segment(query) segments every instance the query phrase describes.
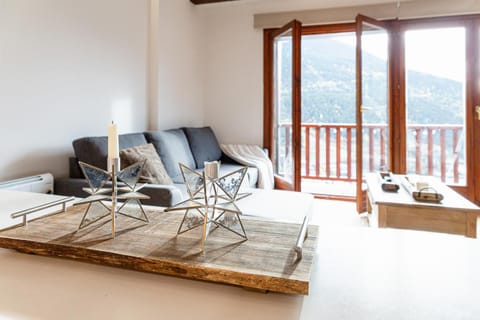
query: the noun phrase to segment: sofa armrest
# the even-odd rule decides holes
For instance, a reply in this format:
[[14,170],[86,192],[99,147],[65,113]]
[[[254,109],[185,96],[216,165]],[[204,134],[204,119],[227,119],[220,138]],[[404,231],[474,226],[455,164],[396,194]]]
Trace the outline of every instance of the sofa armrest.
[[74,157],[69,157],[69,177],[72,178],[84,178],[83,172],[82,172],[80,167],[79,164],[78,158]]
[[89,187],[86,179],[76,178],[56,178],[54,182],[54,194],[61,195],[69,196],[73,196],[83,198],[87,197],[89,194],[84,191],[83,192],[83,188]]
[[221,156],[220,161],[221,163],[236,164],[240,164],[228,156],[224,153],[222,151],[222,156]]
[[[149,196],[150,196],[150,199],[142,200],[142,204],[166,207],[169,207],[183,200],[183,195],[180,189],[173,185],[167,185],[147,184],[140,192]],[[54,188],[54,193],[60,195],[73,196],[83,198],[87,197],[89,195],[82,189],[89,186],[86,179],[65,178],[55,179]]]
[[[235,160],[231,158],[223,152],[222,151],[222,155],[220,159],[220,160],[222,163],[235,164],[242,165],[239,163]],[[269,156],[269,150],[266,148],[262,148],[262,149],[268,158]]]

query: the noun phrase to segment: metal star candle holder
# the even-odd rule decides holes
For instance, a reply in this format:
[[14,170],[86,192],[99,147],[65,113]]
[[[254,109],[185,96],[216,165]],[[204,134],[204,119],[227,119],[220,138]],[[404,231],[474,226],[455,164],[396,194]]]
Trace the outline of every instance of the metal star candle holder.
[[[144,209],[140,201],[151,197],[139,192],[146,184],[138,185],[139,175],[144,165],[145,161],[136,163],[118,171],[119,163],[118,158],[111,162],[111,171],[109,172],[91,165],[83,162],[79,162],[80,167],[87,181],[89,188],[82,189],[91,195],[75,203],[75,205],[88,204],[88,206],[79,225],[78,230],[82,229],[110,215],[112,224],[111,231],[112,237],[115,238],[116,224],[116,215],[118,214],[148,223],[149,221]],[[112,182],[111,187],[105,187],[110,180]],[[117,180],[123,183],[122,187],[117,184]],[[135,205],[133,208],[126,205],[131,203]],[[119,200],[124,201],[119,203]],[[104,202],[110,202],[110,204]]]
[[[215,228],[221,227],[247,240],[246,232],[240,216],[242,213],[235,202],[252,194],[250,193],[239,193],[240,187],[243,181],[247,171],[247,167],[231,172],[221,177],[209,177],[205,172],[199,173],[182,164],[179,164],[182,175],[190,198],[167,209],[164,211],[176,211],[185,210],[184,216],[180,224],[177,234],[181,234],[201,226],[203,226],[201,245],[203,251],[204,247],[212,226]],[[235,230],[235,225],[240,228]]]

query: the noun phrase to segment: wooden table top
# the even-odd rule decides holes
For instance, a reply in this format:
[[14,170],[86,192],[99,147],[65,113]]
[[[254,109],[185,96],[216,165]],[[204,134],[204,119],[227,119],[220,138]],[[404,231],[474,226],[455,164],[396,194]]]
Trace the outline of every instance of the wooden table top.
[[203,252],[200,245],[201,227],[178,235],[177,230],[183,217],[183,212],[166,212],[156,207],[148,207],[146,213],[150,222],[146,223],[119,215],[117,219],[117,233],[114,239],[110,238],[111,223],[105,218],[81,230],[77,230],[87,205],[78,205],[70,208],[65,212],[29,222],[27,226],[16,227],[0,232],[0,247],[13,249],[23,252],[58,257],[63,257],[88,262],[137,270],[177,276],[191,279],[212,281],[266,290],[289,293],[307,294],[313,257],[316,244],[317,226],[309,227],[309,235],[304,244],[302,260],[297,261],[294,249],[301,224],[283,223],[270,220],[248,219],[243,221],[249,240],[245,241],[237,235],[220,228],[212,231],[208,238]]
[[381,189],[381,182],[377,173],[370,173],[366,175],[366,180],[371,199],[374,204],[405,206],[425,206],[449,209],[462,209],[480,212],[480,208],[437,179],[432,177],[426,177],[427,181],[440,193],[445,197],[440,203],[434,203],[417,201],[410,196],[410,195],[401,184],[399,179],[403,175],[393,175],[393,179],[400,184],[400,188],[398,192],[386,192]]

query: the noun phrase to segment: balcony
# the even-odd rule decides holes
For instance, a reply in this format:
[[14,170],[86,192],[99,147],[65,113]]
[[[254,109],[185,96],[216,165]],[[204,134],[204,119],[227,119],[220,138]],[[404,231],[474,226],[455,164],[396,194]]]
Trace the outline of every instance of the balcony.
[[[302,164],[301,168],[302,184],[302,190],[320,194],[337,193],[339,189],[343,195],[355,195],[355,186],[351,183],[356,181],[356,124],[303,123],[301,127],[302,133]],[[407,172],[412,173],[437,176],[444,182],[452,185],[465,183],[465,159],[462,145],[463,125],[438,125],[407,125]],[[364,156],[364,170],[373,171],[385,168],[388,161],[388,150],[386,140],[388,136],[388,130],[386,125],[366,124],[363,130],[363,140]],[[285,130],[281,136],[290,137],[291,124],[282,124],[278,130]],[[287,147],[284,151],[286,156],[290,151]]]

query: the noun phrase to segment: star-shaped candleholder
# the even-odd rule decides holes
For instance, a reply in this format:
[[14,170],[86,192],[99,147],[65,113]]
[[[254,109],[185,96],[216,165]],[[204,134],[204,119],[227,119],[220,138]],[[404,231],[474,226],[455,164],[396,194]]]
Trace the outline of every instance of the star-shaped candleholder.
[[[79,162],[80,167],[90,187],[82,189],[91,195],[75,203],[75,205],[88,204],[88,206],[79,225],[78,230],[82,229],[110,215],[112,224],[111,232],[113,238],[115,237],[116,225],[116,216],[118,214],[148,223],[149,221],[144,209],[140,201],[151,197],[139,192],[146,184],[138,184],[139,176],[145,161],[136,163],[127,167],[120,171],[117,170],[119,161],[112,161],[112,168],[110,172],[104,170],[83,162]],[[105,187],[110,180],[112,182],[111,187]],[[117,180],[121,182],[121,186],[118,185]],[[127,204],[133,204],[133,206],[127,206]]]
[[180,224],[177,234],[181,234],[198,227],[203,226],[201,246],[203,252],[204,246],[212,227],[216,228],[221,227],[239,236],[245,240],[248,239],[240,216],[242,213],[235,202],[252,194],[250,193],[238,193],[247,171],[247,167],[231,172],[219,178],[207,176],[205,172],[200,173],[182,164],[179,164],[189,197],[190,198],[167,209],[164,211],[176,211],[185,210],[184,216]]

